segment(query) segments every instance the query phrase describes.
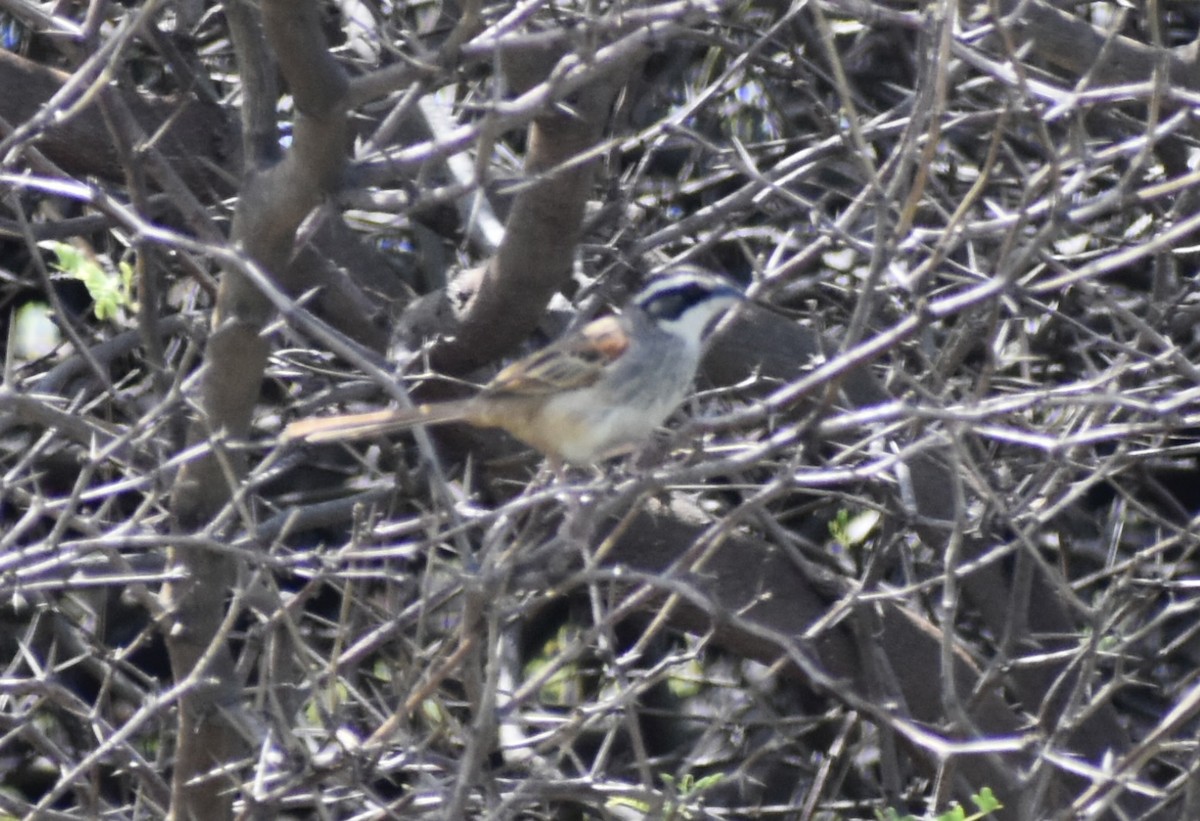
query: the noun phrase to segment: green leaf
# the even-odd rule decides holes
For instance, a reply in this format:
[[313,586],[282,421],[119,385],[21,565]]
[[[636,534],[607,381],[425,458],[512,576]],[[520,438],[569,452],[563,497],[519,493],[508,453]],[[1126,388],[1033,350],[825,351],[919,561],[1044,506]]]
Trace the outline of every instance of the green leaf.
[[[559,666],[543,684],[539,692],[539,698],[543,704],[555,706],[574,706],[582,701],[586,684],[584,668],[577,662],[569,662]],[[557,661],[559,655],[567,650],[576,637],[578,629],[570,625],[563,625],[555,635],[546,641],[539,654],[531,658],[526,664],[524,670],[524,678],[529,679],[539,675],[544,669]]]
[[960,805],[956,804],[951,809],[944,813],[937,816],[937,821],[966,821],[966,815],[965,811]]
[[48,305],[42,302],[34,301],[23,304],[16,312],[13,321],[13,346],[16,357],[23,360],[35,360],[52,353],[61,342],[61,333],[51,317],[51,311]]
[[94,258],[68,243],[49,241],[39,244],[53,252],[57,258],[55,268],[67,275],[82,282],[93,301],[93,312],[97,319],[106,321],[118,318],[123,308],[132,307],[131,293],[133,270],[126,262],[121,265],[119,273],[109,273]]
[[652,805],[648,802],[631,798],[621,797],[610,797],[605,802],[607,807],[618,807],[623,806],[630,807],[643,813],[649,813]]
[[440,702],[432,698],[427,698],[422,701],[420,705],[420,710],[423,716],[432,724],[436,726],[447,724],[448,718],[443,707]]
[[53,251],[58,258],[56,267],[65,272],[72,274],[81,268],[85,262],[85,258],[82,252],[70,244],[57,241],[50,241],[42,245]]
[[720,783],[724,779],[724,774],[720,773],[714,773],[696,780],[694,784],[694,792],[700,792],[706,790]]
[[992,813],[1000,809],[1004,806],[989,787],[984,787],[976,794],[972,796],[972,801],[980,811],[984,815]]
[[861,546],[868,538],[882,519],[880,512],[875,510],[866,510],[853,515],[847,510],[843,508],[838,510],[834,520],[830,522],[828,526],[831,536],[842,548],[847,549]]
[[683,699],[696,696],[700,693],[704,682],[704,673],[703,668],[698,659],[692,657],[679,668],[675,668],[667,679],[667,685],[670,692],[676,698]]

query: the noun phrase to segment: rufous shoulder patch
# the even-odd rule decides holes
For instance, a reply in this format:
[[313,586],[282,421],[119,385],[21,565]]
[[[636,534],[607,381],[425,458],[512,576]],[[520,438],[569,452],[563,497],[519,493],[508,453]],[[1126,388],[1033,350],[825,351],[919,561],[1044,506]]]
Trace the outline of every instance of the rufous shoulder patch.
[[629,343],[629,336],[623,329],[618,318],[613,315],[595,320],[584,327],[582,333],[600,356],[606,361],[611,362],[627,350]]

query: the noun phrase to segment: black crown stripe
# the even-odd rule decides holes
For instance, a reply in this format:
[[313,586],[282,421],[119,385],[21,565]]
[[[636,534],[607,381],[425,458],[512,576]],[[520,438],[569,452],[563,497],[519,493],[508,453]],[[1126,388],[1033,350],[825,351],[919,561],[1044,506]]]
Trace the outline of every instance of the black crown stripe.
[[718,292],[735,290],[731,285],[717,279],[707,277],[699,279],[694,276],[669,276],[656,283],[652,284],[638,301],[639,306],[649,315],[656,318],[670,320],[678,319],[687,310]]

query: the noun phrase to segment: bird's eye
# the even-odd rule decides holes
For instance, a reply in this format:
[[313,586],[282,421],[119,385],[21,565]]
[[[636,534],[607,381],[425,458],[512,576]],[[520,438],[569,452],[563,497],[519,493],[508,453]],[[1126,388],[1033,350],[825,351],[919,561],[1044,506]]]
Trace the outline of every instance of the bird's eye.
[[668,294],[664,294],[651,301],[646,307],[648,314],[657,319],[676,319],[687,307],[680,294],[673,292]]
[[645,303],[643,307],[649,315],[657,319],[668,320],[675,320],[691,307],[705,299],[709,295],[709,290],[693,282],[679,287],[657,293]]

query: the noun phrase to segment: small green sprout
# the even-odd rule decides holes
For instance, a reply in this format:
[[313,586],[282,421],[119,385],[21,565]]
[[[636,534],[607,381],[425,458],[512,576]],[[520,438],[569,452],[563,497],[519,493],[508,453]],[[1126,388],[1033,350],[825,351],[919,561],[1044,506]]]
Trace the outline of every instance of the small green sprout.
[[92,256],[69,244],[57,241],[47,241],[39,245],[52,251],[57,257],[55,268],[67,275],[82,282],[92,299],[94,315],[101,321],[113,321],[119,317],[122,309],[136,310],[136,305],[132,296],[133,267],[126,262],[119,263],[117,274],[108,273]]

